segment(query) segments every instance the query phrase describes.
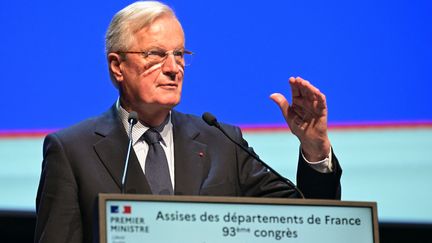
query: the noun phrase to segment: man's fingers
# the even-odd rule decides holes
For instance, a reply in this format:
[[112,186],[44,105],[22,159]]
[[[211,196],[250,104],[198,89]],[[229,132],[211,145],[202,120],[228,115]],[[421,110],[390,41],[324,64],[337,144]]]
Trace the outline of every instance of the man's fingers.
[[289,83],[291,87],[292,95],[292,108],[287,100],[282,94],[278,93],[273,93],[270,97],[281,109],[285,118],[288,118],[288,113],[289,109],[300,117],[304,120],[317,116],[322,116],[327,114],[327,108],[325,95],[308,81],[300,77],[289,77]]
[[327,109],[326,98],[324,94],[320,93],[321,94],[317,96],[317,99],[316,112],[321,115],[327,115]]
[[299,97],[305,96],[309,98],[314,97],[315,95],[320,93],[321,92],[308,81],[300,77],[290,77],[289,81],[292,91],[292,96],[294,97],[301,96]]
[[282,112],[285,118],[287,118],[288,111],[289,107],[289,103],[285,97],[285,96],[279,93],[274,93],[270,95],[270,98],[278,105]]
[[314,87],[310,82],[300,77],[296,77],[296,82],[298,86],[299,91],[302,97],[304,97],[309,100],[314,100],[317,98],[315,97],[319,92],[319,90]]
[[293,99],[295,97],[300,97],[301,95],[299,89],[299,85],[296,79],[297,78],[291,77],[289,78],[289,82],[291,89]]
[[326,104],[325,95],[321,93],[321,91],[314,86],[308,81],[300,77],[290,78],[291,89],[300,94],[296,98],[293,94],[293,104],[300,106],[311,112],[322,113],[322,109],[326,109]]
[[299,92],[301,97],[308,98],[309,100],[310,94],[310,93],[307,88],[306,83],[308,83],[309,82],[305,80],[300,77],[297,77],[296,79],[296,83],[298,87]]

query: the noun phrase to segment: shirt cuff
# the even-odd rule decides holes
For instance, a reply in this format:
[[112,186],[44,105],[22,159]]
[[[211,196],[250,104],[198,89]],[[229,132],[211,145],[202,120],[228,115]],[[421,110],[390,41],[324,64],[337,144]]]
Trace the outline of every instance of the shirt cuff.
[[321,173],[329,173],[333,171],[332,168],[332,150],[330,150],[329,155],[324,159],[319,161],[313,162],[307,160],[304,155],[302,151],[302,149],[300,149],[302,157],[312,168]]

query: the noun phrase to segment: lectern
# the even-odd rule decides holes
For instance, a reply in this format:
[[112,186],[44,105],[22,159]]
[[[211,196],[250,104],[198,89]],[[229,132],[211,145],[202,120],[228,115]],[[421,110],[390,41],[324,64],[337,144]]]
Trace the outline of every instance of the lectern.
[[193,196],[169,196],[122,194],[99,194],[99,235],[100,243],[135,243],[139,242],[164,243],[225,243],[284,242],[307,243],[315,242],[326,243],[379,243],[377,213],[376,202],[354,202],[330,200],[291,199],[269,198],[221,197]]

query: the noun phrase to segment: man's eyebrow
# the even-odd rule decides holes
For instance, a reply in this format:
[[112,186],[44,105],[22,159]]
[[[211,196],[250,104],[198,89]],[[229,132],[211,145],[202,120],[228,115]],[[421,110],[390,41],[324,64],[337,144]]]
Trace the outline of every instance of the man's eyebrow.
[[158,46],[150,46],[143,49],[146,50],[156,50],[154,49],[159,50],[167,50],[165,48]]
[[[160,46],[155,45],[151,45],[143,49],[146,50],[156,49],[161,50],[171,50]],[[173,50],[183,50],[186,48],[182,45],[179,45],[179,46],[172,49]]]

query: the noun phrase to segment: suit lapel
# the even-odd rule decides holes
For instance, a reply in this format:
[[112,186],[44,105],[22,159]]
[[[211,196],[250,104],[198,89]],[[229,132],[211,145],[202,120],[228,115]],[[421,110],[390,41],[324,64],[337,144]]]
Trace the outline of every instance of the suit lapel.
[[[119,118],[118,117],[115,105],[103,115],[101,120],[96,128],[95,133],[102,137],[98,142],[94,144],[94,148],[100,159],[118,186],[120,192],[121,186],[121,182],[128,145],[128,136]],[[150,194],[151,192],[150,188],[142,170],[134,150],[132,148],[129,160],[129,166],[127,174],[126,185],[125,191],[128,193],[133,193]]]
[[173,110],[172,115],[174,146],[175,170],[175,194],[180,195],[198,195],[201,185],[204,180],[204,176],[208,174],[209,164],[207,154],[207,145],[196,140],[200,134],[199,130],[191,123],[191,119],[187,118],[187,115],[174,111]]

